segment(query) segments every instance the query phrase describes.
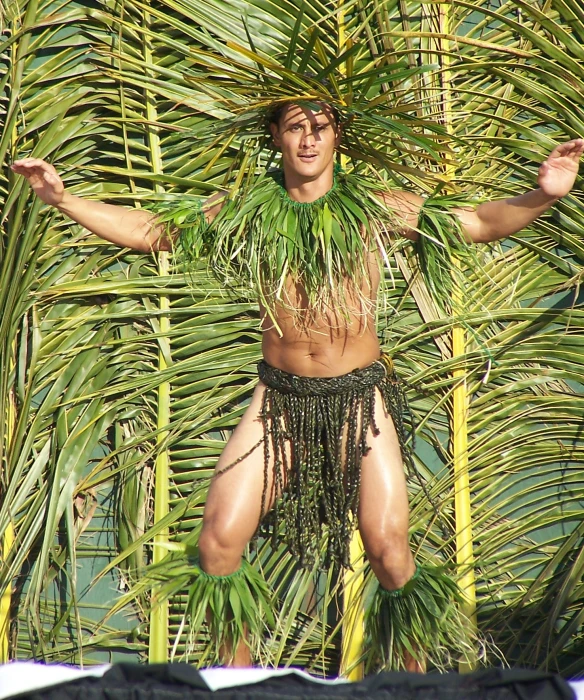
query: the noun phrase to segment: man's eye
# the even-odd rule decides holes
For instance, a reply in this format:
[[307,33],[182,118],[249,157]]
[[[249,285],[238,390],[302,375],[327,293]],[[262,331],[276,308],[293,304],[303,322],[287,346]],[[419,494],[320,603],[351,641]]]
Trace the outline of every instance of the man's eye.
[[323,124],[321,125],[317,125],[316,128],[317,131],[322,131],[328,128],[328,124]]

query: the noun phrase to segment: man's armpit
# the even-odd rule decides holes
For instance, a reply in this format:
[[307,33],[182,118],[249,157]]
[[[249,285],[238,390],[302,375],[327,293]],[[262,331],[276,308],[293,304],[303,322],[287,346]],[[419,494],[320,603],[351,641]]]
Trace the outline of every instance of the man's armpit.
[[417,228],[420,210],[424,202],[424,198],[414,193],[400,190],[391,190],[383,192],[377,194],[391,211],[392,215],[392,231],[413,240],[417,240],[419,236]]

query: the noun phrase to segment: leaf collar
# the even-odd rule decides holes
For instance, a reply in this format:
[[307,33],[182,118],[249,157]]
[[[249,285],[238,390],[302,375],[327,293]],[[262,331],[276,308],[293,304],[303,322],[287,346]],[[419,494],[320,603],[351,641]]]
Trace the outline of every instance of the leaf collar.
[[289,194],[285,186],[285,179],[283,169],[278,169],[269,173],[277,185],[277,191],[280,198],[287,205],[297,209],[305,210],[319,207],[325,204],[338,189],[339,183],[338,175],[344,174],[344,170],[339,164],[335,163],[333,171],[333,183],[330,189],[323,195],[315,200],[308,202],[300,202],[292,199]]

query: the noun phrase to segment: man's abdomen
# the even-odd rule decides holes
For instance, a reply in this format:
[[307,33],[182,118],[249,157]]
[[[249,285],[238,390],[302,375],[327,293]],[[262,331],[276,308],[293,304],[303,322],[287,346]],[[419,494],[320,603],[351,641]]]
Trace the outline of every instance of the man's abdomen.
[[268,364],[289,373],[309,377],[330,377],[342,375],[358,368],[365,368],[380,357],[380,348],[373,322],[370,318],[367,327],[356,332],[350,327],[342,330],[338,328],[332,329],[314,328],[302,330],[294,328],[281,328],[282,335],[274,328],[264,331],[262,345],[263,356]]
[[291,374],[309,377],[329,377],[338,376],[369,365],[380,357],[380,348],[375,325],[376,292],[379,284],[379,269],[375,258],[371,256],[369,267],[369,276],[363,280],[361,288],[357,293],[347,282],[338,304],[332,303],[325,312],[312,310],[302,285],[289,279],[285,287],[283,298],[286,302],[274,309],[275,319],[270,319],[264,308],[260,307],[263,318],[263,336],[262,349],[264,358],[268,364]]

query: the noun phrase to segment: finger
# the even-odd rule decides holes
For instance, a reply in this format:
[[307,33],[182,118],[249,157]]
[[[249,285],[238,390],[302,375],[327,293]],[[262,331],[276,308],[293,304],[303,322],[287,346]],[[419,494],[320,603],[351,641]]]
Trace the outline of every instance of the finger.
[[11,169],[18,174],[23,176],[29,179],[34,176],[34,174],[38,172],[38,169],[12,164]]
[[21,165],[26,167],[32,165],[38,165],[45,162],[42,159],[29,157],[18,159],[14,161],[14,164]]
[[53,166],[45,161],[41,159],[37,158],[25,158],[14,161],[13,165],[26,169],[38,168],[42,170],[54,170]]
[[12,168],[16,172],[26,178],[30,185],[34,188],[47,184],[51,185],[53,187],[59,184],[59,178],[53,173],[38,167],[23,167],[21,168]]
[[550,159],[563,157],[570,153],[572,149],[572,142],[568,142],[566,143],[560,144],[553,149],[549,156]]
[[59,182],[59,178],[51,172],[47,171],[43,171],[41,177],[47,182],[52,185],[60,183]]
[[29,172],[34,170],[38,172],[47,172],[56,173],[55,169],[52,165],[41,158],[23,158],[20,160],[15,160],[13,164],[19,169],[20,174],[25,175]]
[[570,148],[561,153],[560,152],[560,157],[567,158],[576,163],[582,155],[584,151],[584,144],[574,143]]
[[42,169],[35,165],[21,165],[14,163],[11,166],[12,169],[28,176],[32,173],[37,172],[43,172]]
[[563,146],[574,148],[580,148],[584,146],[584,138],[577,138],[570,140],[562,144],[559,144],[560,147]]
[[576,154],[581,155],[584,150],[584,139],[578,138],[558,145],[551,153],[549,157],[559,157],[570,156]]

